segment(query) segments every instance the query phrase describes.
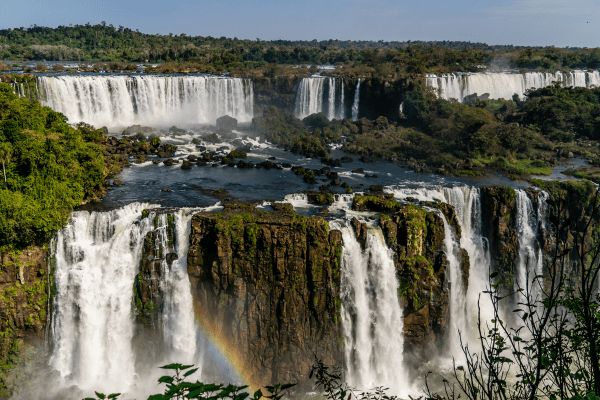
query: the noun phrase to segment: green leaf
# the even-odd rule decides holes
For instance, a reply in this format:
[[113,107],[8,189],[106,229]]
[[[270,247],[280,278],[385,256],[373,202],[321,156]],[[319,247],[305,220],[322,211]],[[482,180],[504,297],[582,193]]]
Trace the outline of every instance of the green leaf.
[[174,379],[174,377],[170,376],[161,376],[158,380],[159,383],[173,383]]
[[171,363],[173,364],[169,364],[159,367],[162,369],[175,370],[182,369],[183,365],[178,363]]
[[95,392],[95,393],[99,400],[100,399],[105,399],[106,397],[107,396],[103,393],[99,392]]
[[189,370],[184,373],[184,377],[187,377],[191,375],[197,371],[198,369],[199,368],[194,368],[190,370]]
[[159,394],[156,394],[149,396],[147,400],[170,400],[170,397],[164,396],[166,395]]

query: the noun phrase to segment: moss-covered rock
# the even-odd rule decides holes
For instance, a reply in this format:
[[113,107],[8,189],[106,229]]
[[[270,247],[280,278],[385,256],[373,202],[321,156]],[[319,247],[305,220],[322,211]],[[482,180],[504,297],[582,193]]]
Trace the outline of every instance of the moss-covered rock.
[[322,206],[330,205],[335,201],[334,195],[330,192],[322,192],[310,191],[306,193],[308,202],[311,204]]
[[18,362],[21,351],[30,339],[40,340],[43,336],[47,316],[49,289],[48,283],[51,281],[48,276],[47,252],[43,247],[30,247],[18,252],[9,252],[0,254],[0,398],[9,395],[5,377]]
[[339,325],[339,289],[342,241],[340,231],[330,231],[328,223],[320,217],[305,217],[287,212],[270,212],[226,209],[218,213],[199,213],[193,217],[188,265],[196,308],[202,311],[202,323],[211,327],[215,334],[224,339],[236,350],[247,371],[252,371],[252,379],[257,382],[294,381],[306,376],[313,361],[313,355],[317,354],[326,361],[338,364],[342,362],[342,349]]
[[445,236],[443,222],[439,214],[416,205],[405,204],[399,206],[395,214],[381,214],[379,222],[388,246],[394,251],[399,280],[399,294],[405,306],[404,330],[407,345],[416,353],[426,350],[441,339],[444,333],[448,318],[448,292],[446,282],[446,258],[444,252],[444,240]]
[[489,247],[491,258],[491,264],[492,272],[495,272],[500,286],[512,290],[514,283],[514,268],[518,255],[519,250],[518,243],[518,235],[515,228],[516,220],[516,194],[515,190],[509,187],[501,186],[491,186],[481,188],[481,206],[483,225],[483,236],[488,238]]
[[352,209],[358,211],[392,212],[396,212],[402,208],[402,204],[394,199],[393,195],[389,194],[358,194],[353,197]]

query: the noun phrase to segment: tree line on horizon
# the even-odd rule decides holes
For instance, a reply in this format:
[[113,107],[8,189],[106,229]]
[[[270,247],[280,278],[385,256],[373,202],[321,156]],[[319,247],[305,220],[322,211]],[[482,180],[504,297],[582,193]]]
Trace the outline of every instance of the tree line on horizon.
[[37,26],[6,29],[0,30],[0,59],[18,61],[63,61],[146,62],[159,63],[172,62],[205,64],[217,69],[240,68],[259,68],[269,64],[337,64],[372,67],[387,63],[397,66],[402,72],[411,73],[461,71],[475,71],[491,65],[503,68],[536,69],[548,70],[582,68],[593,69],[600,68],[600,48],[525,47],[508,45],[495,45],[458,41],[364,41],[332,40],[312,41],[278,40],[271,41],[205,36],[192,36],[185,34],[148,34],[122,26],[116,27],[103,23],[79,25],[59,26],[55,28]]

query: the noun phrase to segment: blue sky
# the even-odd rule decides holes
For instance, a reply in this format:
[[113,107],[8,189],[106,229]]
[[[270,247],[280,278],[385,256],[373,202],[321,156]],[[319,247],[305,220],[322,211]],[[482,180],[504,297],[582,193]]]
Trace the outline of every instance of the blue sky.
[[114,25],[123,25],[151,33],[183,33],[203,35],[269,39],[308,39],[431,40],[465,40],[501,44],[576,46],[600,47],[600,0],[398,0],[131,0],[0,0],[0,28],[36,25],[50,26],[105,21]]

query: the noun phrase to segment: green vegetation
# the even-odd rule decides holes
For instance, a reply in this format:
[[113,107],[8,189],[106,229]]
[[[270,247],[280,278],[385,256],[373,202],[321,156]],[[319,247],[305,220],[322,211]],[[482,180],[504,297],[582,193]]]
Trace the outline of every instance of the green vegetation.
[[[279,384],[259,389],[252,394],[249,393],[247,385],[241,386],[236,385],[210,384],[203,383],[197,380],[194,382],[189,380],[198,369],[193,365],[186,365],[175,363],[159,367],[172,373],[162,376],[158,379],[158,383],[165,386],[164,393],[150,395],[147,400],[173,400],[196,399],[229,400],[258,400],[262,399],[279,400],[283,398],[287,391],[295,385],[293,384]],[[120,398],[120,393],[105,394],[100,392],[95,392],[95,397],[88,397],[83,400],[110,400]]]
[[394,199],[392,195],[366,195],[356,194],[353,199],[352,209],[359,211],[395,212],[406,207]]
[[505,68],[540,69],[600,68],[600,49],[554,48],[532,48],[508,46],[491,46],[479,43],[445,41],[441,42],[388,42],[327,40],[323,41],[274,41],[246,40],[169,34],[165,35],[146,34],[123,27],[115,27],[104,24],[96,25],[60,26],[56,28],[37,27],[0,30],[0,59],[11,60],[71,60],[107,62],[100,68],[116,70],[136,70],[135,62],[163,62],[154,72],[189,72],[258,71],[262,74],[273,74],[275,70],[282,71],[276,64],[342,64],[346,75],[376,76],[388,79],[400,75],[426,72],[465,71],[475,71],[486,65],[501,63]]
[[108,169],[105,165],[103,153],[104,134],[87,126],[76,128],[69,126],[64,116],[42,106],[37,102],[16,96],[9,85],[0,83],[0,153],[2,173],[0,184],[0,247],[22,248],[31,244],[44,244],[63,226],[73,208],[102,194]]
[[420,83],[414,82],[406,87],[402,117],[394,122],[382,116],[374,120],[346,121],[329,121],[321,114],[312,115],[301,121],[279,109],[271,108],[255,119],[255,127],[267,139],[294,152],[313,157],[330,158],[329,146],[334,143],[342,144],[345,151],[360,155],[362,160],[383,159],[401,162],[418,171],[432,171],[444,174],[477,176],[492,172],[499,172],[511,177],[523,178],[532,175],[551,175],[553,166],[563,158],[578,156],[588,159],[593,164],[600,164],[600,149],[597,142],[600,129],[600,89],[568,88],[557,85],[527,92],[527,100],[479,100],[466,104],[438,99],[432,91]]

